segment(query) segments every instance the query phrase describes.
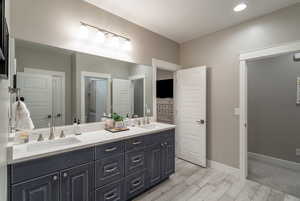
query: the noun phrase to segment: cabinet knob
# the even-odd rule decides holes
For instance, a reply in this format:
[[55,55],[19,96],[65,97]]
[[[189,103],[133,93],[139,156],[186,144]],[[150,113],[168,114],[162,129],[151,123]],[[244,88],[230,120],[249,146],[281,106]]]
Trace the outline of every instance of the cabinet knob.
[[63,177],[65,178],[69,176],[68,175],[67,173],[63,173]]
[[59,178],[57,176],[53,176],[53,180],[55,181]]

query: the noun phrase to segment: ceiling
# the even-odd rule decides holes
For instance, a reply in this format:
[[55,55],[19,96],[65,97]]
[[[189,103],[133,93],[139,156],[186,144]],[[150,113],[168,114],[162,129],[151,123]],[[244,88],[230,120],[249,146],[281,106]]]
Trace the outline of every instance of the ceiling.
[[246,0],[248,3],[248,7],[245,11],[237,13],[233,12],[233,8],[240,0],[120,0],[84,0],[114,14],[130,21],[154,32],[180,43],[208,34],[242,22],[277,10],[281,8],[287,7],[300,1],[300,0]]

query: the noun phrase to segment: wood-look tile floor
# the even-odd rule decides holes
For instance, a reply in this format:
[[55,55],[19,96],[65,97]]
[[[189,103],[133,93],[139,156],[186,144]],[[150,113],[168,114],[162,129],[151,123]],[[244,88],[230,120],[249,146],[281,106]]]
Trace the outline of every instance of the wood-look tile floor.
[[255,182],[248,180],[240,180],[238,175],[225,173],[211,168],[203,168],[179,159],[176,159],[176,172],[169,179],[156,186],[133,200],[136,201],[300,201],[300,199]]

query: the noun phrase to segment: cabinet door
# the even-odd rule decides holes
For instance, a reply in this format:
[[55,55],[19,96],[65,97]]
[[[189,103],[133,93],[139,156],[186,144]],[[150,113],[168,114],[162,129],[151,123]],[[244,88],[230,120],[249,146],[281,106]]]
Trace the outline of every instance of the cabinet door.
[[12,186],[12,201],[59,201],[59,175],[60,174],[57,173],[42,177],[18,184]]
[[175,146],[171,137],[170,139],[168,139],[163,143],[162,156],[162,175],[163,179],[167,178],[168,177],[175,172]]
[[61,172],[61,201],[90,201],[91,194],[94,189],[94,180],[93,182],[94,175],[94,171],[93,164],[95,163],[89,163],[91,164],[87,164],[66,170]]
[[161,144],[157,144],[150,147],[149,147],[147,156],[148,158],[147,165],[149,181],[148,180],[150,187],[151,187],[155,185],[161,181],[162,177],[162,149]]

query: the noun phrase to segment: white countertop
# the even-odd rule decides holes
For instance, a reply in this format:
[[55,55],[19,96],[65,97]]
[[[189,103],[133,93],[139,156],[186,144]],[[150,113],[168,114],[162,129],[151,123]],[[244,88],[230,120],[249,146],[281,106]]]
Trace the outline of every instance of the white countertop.
[[[159,123],[150,123],[156,127],[152,128],[129,127],[130,130],[116,133],[112,133],[105,130],[101,130],[90,132],[83,133],[82,135],[78,136],[72,135],[68,136],[63,140],[70,140],[70,144],[62,144],[58,146],[42,146],[46,143],[50,144],[55,141],[59,143],[60,139],[51,141],[35,142],[30,142],[25,144],[17,145],[8,145],[8,152],[11,152],[8,155],[8,164],[12,164],[29,160],[45,157],[57,154],[71,151],[84,148],[91,147],[97,145],[109,143],[118,141],[134,137],[150,134],[166,130],[172,129],[176,127],[175,125]],[[35,148],[31,149],[32,146],[35,146]],[[41,146],[39,147],[39,142]],[[66,139],[71,138],[73,139]]]

